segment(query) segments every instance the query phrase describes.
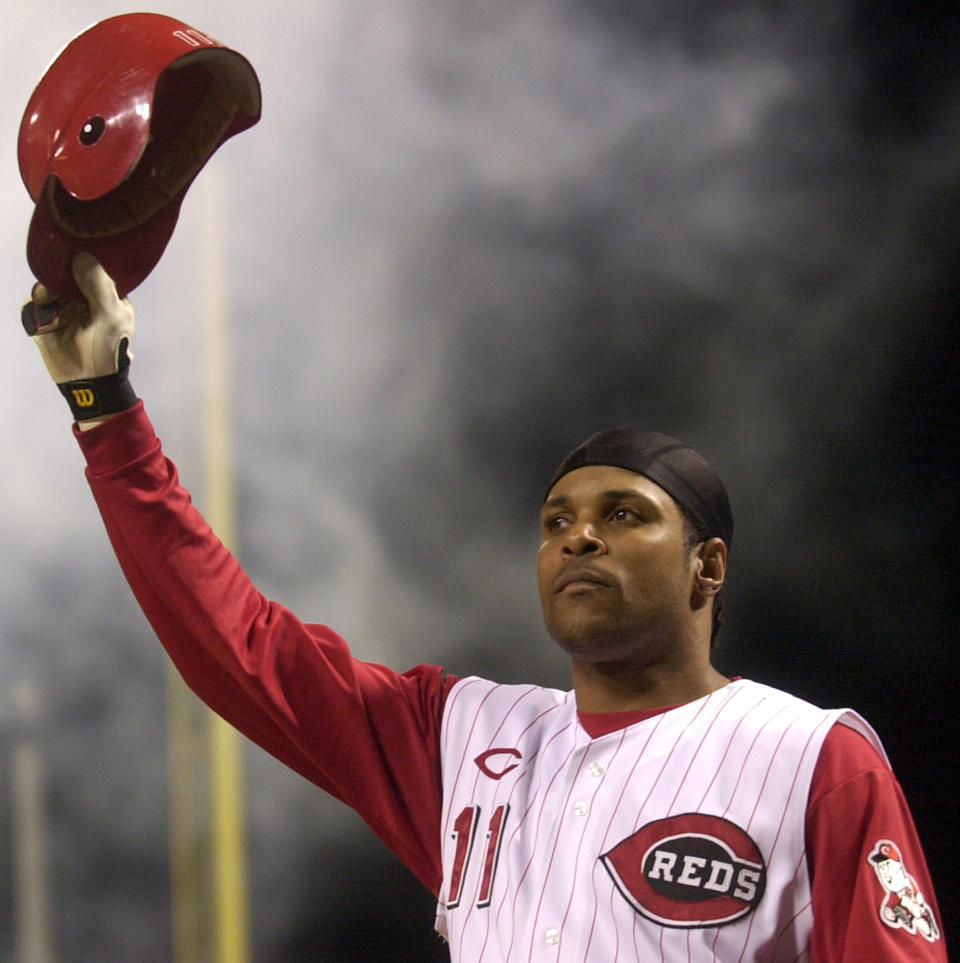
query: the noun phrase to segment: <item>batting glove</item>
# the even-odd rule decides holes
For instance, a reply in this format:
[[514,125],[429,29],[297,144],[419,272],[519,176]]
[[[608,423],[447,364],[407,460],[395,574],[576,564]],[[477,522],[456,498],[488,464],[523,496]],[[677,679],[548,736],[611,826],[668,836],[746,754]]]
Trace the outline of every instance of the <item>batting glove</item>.
[[76,420],[82,421],[122,411],[133,406],[137,398],[128,380],[128,369],[133,356],[129,349],[134,330],[134,311],[128,300],[119,298],[116,286],[97,259],[83,251],[74,257],[72,266],[76,284],[86,300],[63,302],[41,284],[35,284],[30,300],[22,307],[21,318],[24,328],[37,344],[49,373],[66,399]]

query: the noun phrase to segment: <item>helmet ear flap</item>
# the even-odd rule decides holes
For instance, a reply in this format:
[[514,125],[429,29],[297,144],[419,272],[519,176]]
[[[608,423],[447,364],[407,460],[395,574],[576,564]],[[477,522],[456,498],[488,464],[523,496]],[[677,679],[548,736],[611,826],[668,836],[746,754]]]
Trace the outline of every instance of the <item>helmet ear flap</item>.
[[75,37],[50,65],[34,92],[23,116],[18,144],[21,175],[36,205],[27,240],[27,260],[38,279],[62,297],[78,296],[70,267],[73,254],[86,249],[101,261],[123,296],[143,281],[157,263],[173,232],[185,192],[215,151],[228,138],[258,121],[262,105],[256,72],[245,58],[182,22],[157,14],[127,14],[101,21]]

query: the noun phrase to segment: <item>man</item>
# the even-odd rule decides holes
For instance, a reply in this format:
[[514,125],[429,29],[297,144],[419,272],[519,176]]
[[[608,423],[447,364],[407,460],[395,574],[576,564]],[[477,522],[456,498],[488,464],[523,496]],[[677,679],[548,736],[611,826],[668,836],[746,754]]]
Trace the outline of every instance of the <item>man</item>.
[[[453,960],[890,960],[946,960],[934,894],[912,819],[876,735],[855,712],[819,709],[773,688],[720,675],[709,661],[734,525],[723,483],[703,457],[668,436],[626,429],[596,434],[564,459],[548,486],[542,510],[537,579],[547,628],[572,661],[572,692],[455,678],[425,664],[402,674],[354,659],[344,641],[326,626],[308,624],[259,594],[192,505],[127,380],[134,313],[94,258],[80,254],[74,261],[75,280],[87,303],[61,304],[38,286],[23,319],[75,415],[89,481],[128,583],[181,674],[211,707],[263,748],[352,807],[438,898],[436,929],[447,938]],[[903,925],[875,856],[893,851],[911,885],[910,904],[930,912],[923,925]]]

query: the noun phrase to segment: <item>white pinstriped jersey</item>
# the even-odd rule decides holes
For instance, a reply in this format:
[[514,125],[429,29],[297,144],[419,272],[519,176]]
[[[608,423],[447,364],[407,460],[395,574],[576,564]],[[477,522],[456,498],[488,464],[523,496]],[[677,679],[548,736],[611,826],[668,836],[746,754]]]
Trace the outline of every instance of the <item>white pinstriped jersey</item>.
[[836,720],[858,729],[884,754],[878,739],[865,720],[849,710],[822,710],[782,691],[740,679],[706,697],[594,740],[579,723],[573,694],[531,686],[507,686],[468,677],[451,690],[444,713],[441,748],[444,795],[442,830],[443,876],[436,927],[448,940],[453,961],[666,961],[735,960],[794,961],[808,958],[812,919],[804,837],[805,809],[812,775],[823,739]]

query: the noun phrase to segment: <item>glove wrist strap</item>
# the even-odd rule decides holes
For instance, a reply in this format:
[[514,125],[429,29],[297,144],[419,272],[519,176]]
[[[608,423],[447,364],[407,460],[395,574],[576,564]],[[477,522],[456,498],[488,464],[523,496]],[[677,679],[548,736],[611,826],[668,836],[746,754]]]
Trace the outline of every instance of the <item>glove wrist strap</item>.
[[81,421],[123,411],[133,406],[139,400],[128,380],[128,369],[125,365],[117,373],[88,379],[70,381],[58,384],[58,388],[67,401],[75,420]]

